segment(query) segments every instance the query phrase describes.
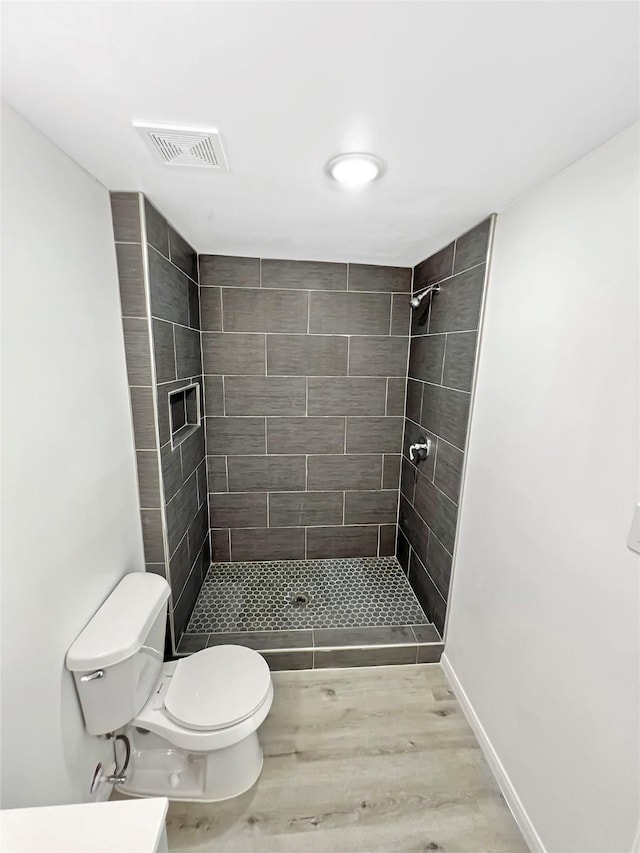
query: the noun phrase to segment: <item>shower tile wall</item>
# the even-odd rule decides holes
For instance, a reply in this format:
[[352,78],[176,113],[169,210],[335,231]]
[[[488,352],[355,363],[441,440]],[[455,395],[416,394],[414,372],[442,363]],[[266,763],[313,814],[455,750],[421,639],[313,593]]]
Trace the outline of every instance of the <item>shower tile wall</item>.
[[203,364],[205,388],[207,462],[212,555],[215,562],[394,555],[410,312],[408,301],[412,271],[406,268],[203,255],[200,259]]
[[[413,292],[437,282],[441,284],[440,292],[434,295],[430,307],[427,298],[412,316],[402,467],[397,555],[426,614],[442,633],[445,619],[457,522],[460,484],[466,446],[471,391],[475,367],[475,358],[492,219],[489,218],[414,268]],[[409,446],[425,435],[432,440],[432,451],[427,460],[414,465],[409,458]]]
[[173,652],[186,625],[210,561],[208,537],[206,470],[203,426],[194,430],[182,444],[172,449],[168,399],[169,392],[197,383],[202,386],[199,291],[196,253],[140,193],[111,193],[111,199],[122,308],[125,347],[133,420],[146,568],[167,578],[172,590],[170,623]]

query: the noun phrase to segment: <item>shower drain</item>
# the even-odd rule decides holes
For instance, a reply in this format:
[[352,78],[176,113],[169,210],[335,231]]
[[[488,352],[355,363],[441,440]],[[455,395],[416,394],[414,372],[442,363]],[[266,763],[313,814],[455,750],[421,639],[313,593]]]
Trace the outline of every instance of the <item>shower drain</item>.
[[293,597],[291,601],[292,605],[299,608],[304,607],[309,603],[309,598],[307,594],[301,593],[296,593]]

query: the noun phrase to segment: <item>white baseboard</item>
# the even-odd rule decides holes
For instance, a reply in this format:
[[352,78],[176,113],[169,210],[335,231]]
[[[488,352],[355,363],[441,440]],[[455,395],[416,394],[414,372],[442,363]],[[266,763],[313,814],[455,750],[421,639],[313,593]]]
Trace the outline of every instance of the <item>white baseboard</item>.
[[469,724],[494,775],[502,793],[526,842],[533,853],[548,853],[545,848],[528,815],[503,765],[470,702],[470,701],[448,659],[445,652],[442,656],[441,663],[444,672]]

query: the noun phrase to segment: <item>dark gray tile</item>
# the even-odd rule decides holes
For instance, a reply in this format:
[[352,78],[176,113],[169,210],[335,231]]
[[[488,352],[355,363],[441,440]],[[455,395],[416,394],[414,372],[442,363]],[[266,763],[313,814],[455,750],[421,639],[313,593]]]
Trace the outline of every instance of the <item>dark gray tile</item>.
[[224,492],[228,491],[226,464],[226,456],[216,456],[208,455],[206,458],[206,464],[208,484],[208,488],[209,492]]
[[320,453],[342,453],[344,448],[345,434],[345,419],[340,417],[281,417],[267,418],[267,452],[275,454]]
[[168,225],[166,220],[150,202],[145,198],[144,206],[146,225],[147,239],[148,243],[160,252],[167,258],[169,257]]
[[171,500],[167,503],[165,512],[167,527],[167,534],[170,556],[174,553],[175,549],[186,532],[198,509],[197,481],[195,473],[186,480],[182,487]]
[[443,284],[439,292],[434,295],[432,303],[429,324],[429,334],[452,331],[465,331],[477,329],[482,300],[485,266],[481,265],[468,271],[457,274]]
[[381,378],[367,378],[333,377],[329,378],[315,377],[308,377],[308,415],[384,415],[386,400],[386,380]]
[[347,367],[348,338],[342,336],[303,335],[267,335],[267,371],[269,375],[300,376],[347,376]]
[[198,330],[200,330],[200,289],[196,283],[191,280],[188,284],[189,310],[189,326]]
[[408,576],[410,547],[408,540],[399,527],[397,531],[396,552],[396,556],[406,575]]
[[306,380],[302,377],[250,377],[230,376],[225,378],[224,386],[225,394],[225,411],[227,415],[304,415],[306,408]]
[[309,630],[277,630],[275,631],[259,631],[211,633],[208,643],[209,647],[217,645],[241,645],[259,651],[270,651],[300,649],[313,649],[313,632]]
[[422,405],[423,381],[408,379],[407,384],[407,392],[406,417],[416,423],[420,423]]
[[200,327],[203,332],[214,332],[222,330],[221,288],[216,288],[210,287],[208,288],[200,287]]
[[411,664],[415,663],[416,657],[416,644],[407,646],[386,646],[374,648],[348,649],[349,648],[331,650],[321,649],[314,652],[314,669],[349,667],[398,665]]
[[454,267],[454,272],[465,270],[477,264],[485,262],[487,258],[488,246],[491,224],[491,218],[489,217],[456,240],[456,245]]
[[416,552],[425,560],[427,556],[429,534],[429,530],[426,524],[418,515],[410,504],[401,495],[400,499],[399,522],[399,527],[411,546],[412,550]]
[[[457,517],[457,506],[438,490],[432,482],[418,472],[417,476],[413,503],[416,511],[450,552],[453,552],[455,537]],[[421,555],[421,559],[426,562],[424,555]]]
[[189,305],[188,278],[165,258],[152,248],[148,248],[149,268],[149,280],[151,312],[154,317],[187,326],[189,319]]
[[150,386],[152,383],[148,325],[146,320],[124,318],[123,323],[123,329],[127,371],[128,380],[130,385],[139,386]]
[[206,456],[205,459],[201,462],[196,471],[196,475],[198,490],[198,505],[200,507],[207,502],[208,492],[207,471]]
[[147,317],[147,312],[144,284],[144,278],[142,254],[142,248],[140,244],[116,243],[116,253],[119,285],[122,315],[126,317]]
[[274,652],[264,652],[263,656],[267,662],[271,671],[309,670],[313,669],[313,651],[296,651],[292,652],[286,651],[276,651]]
[[224,415],[224,404],[223,381],[221,376],[204,376],[204,387],[205,395],[204,410],[207,416],[220,416]]
[[446,604],[429,575],[425,567],[413,550],[410,559],[409,581],[425,614],[436,627],[442,636],[446,612]]
[[375,489],[380,487],[382,470],[382,457],[371,454],[361,455],[352,454],[348,455],[309,455],[307,459],[307,488],[311,490],[338,490]]
[[368,556],[377,556],[378,530],[377,525],[355,526],[314,527],[307,528],[307,559],[338,558]]
[[195,251],[189,243],[174,229],[168,225],[169,257],[172,263],[193,280],[198,281],[197,255]]
[[409,334],[411,315],[411,308],[408,296],[404,294],[393,294],[392,298],[391,335],[407,336]]
[[305,489],[306,473],[305,456],[245,456],[228,456],[228,486],[230,492],[273,491],[299,491]]
[[332,293],[311,292],[309,307],[309,333],[389,335],[390,324],[391,296],[387,294],[375,293],[336,292]]
[[435,534],[430,536],[425,564],[432,579],[445,600],[448,598],[448,593],[451,575],[452,563],[452,557],[439,540]]
[[361,264],[350,264],[348,288],[351,291],[372,291],[409,293],[411,288],[412,268]]
[[446,278],[452,274],[453,266],[454,244],[453,242],[420,263],[414,268],[413,289],[413,293],[428,285],[440,281]]
[[446,350],[442,383],[443,385],[467,391],[471,390],[474,372],[477,332],[463,332],[448,335],[447,336]]
[[260,287],[260,260],[256,258],[215,255],[199,255],[200,282],[201,286],[207,286]]
[[464,455],[460,450],[443,440],[439,440],[437,451],[437,462],[435,467],[434,482],[453,502],[458,503]]
[[400,464],[401,456],[398,454],[391,455],[385,454],[383,460],[383,489],[398,489],[400,474]]
[[470,397],[468,393],[452,390],[434,385],[425,384],[423,394],[421,422],[427,429],[463,450],[465,446],[470,402]]
[[211,544],[211,558],[213,562],[228,562],[231,560],[230,551],[230,532],[228,529],[216,530],[210,530]]
[[177,378],[176,371],[173,324],[160,320],[152,319],[153,336],[153,340],[156,374],[156,382],[161,383],[172,381]]
[[159,483],[159,476],[157,452],[153,451],[136,451],[140,506],[146,509],[151,508],[159,508],[161,505]]
[[127,192],[110,192],[110,199],[114,234],[115,242],[141,243],[140,205],[139,193]]
[[262,259],[262,288],[303,289],[334,291],[347,289],[347,264],[309,261],[302,261]]
[[177,650],[178,654],[192,654],[202,650],[207,647],[207,643],[209,634],[191,634],[184,633],[179,643]]
[[406,459],[410,460],[410,445],[418,443],[426,443],[424,439],[431,439],[431,445],[428,457],[424,460],[414,459],[415,466],[423,475],[432,480],[437,452],[437,440],[436,436],[409,420],[405,420],[405,425],[403,447],[403,454]]
[[395,555],[396,541],[397,525],[394,523],[380,525],[379,532],[379,556],[391,556]]
[[349,376],[377,376],[400,377],[406,377],[408,338],[387,336],[382,337],[366,336],[358,336],[350,338],[349,353]]
[[250,334],[202,333],[202,344],[203,368],[205,374],[230,375],[242,375],[246,376],[255,375],[265,376],[265,334]]
[[153,449],[157,448],[155,426],[155,414],[152,388],[130,387],[130,394],[135,445],[136,449]]
[[403,457],[402,462],[400,489],[401,494],[413,505],[416,477],[416,469],[407,459]]
[[417,646],[417,656],[416,663],[439,663],[444,649],[444,643],[432,643]]
[[163,563],[165,559],[161,513],[160,509],[141,509],[141,516],[143,539],[145,562],[152,563]]
[[262,454],[266,452],[265,426],[265,418],[207,417],[205,425],[207,453],[214,455],[241,454],[245,453]]
[[388,378],[387,383],[386,414],[390,416],[404,415],[405,405],[406,379],[400,379]]
[[344,628],[313,629],[314,648],[324,648],[400,645],[416,646],[416,639],[411,626],[390,626],[386,627]]
[[439,633],[433,624],[427,624],[425,625],[412,625],[411,629],[416,638],[417,642],[421,644],[430,643],[440,643],[441,637]]
[[267,526],[267,495],[263,493],[209,493],[209,520],[211,528],[254,528]]
[[439,384],[441,383],[443,362],[445,350],[445,335],[428,335],[424,336],[413,336],[411,340],[408,374],[412,378]]
[[175,343],[176,365],[178,378],[182,378],[193,377],[202,373],[201,353],[200,344],[200,333],[195,330],[175,325],[174,330]]
[[177,601],[189,576],[191,570],[192,564],[189,558],[188,540],[186,533],[176,549],[169,562],[171,585],[174,601]]
[[[433,525],[436,509],[437,499],[439,492],[431,480],[424,476],[420,472],[416,471],[416,475],[413,504],[416,511],[429,527],[433,529]],[[421,555],[421,559],[425,562],[425,555]]]
[[266,528],[262,529],[231,530],[231,555],[233,561],[275,560],[292,559],[303,559],[305,550],[305,528]]
[[301,291],[273,290],[242,290],[231,288],[224,288],[222,292],[224,324],[224,331],[239,332],[307,333],[308,293]]
[[346,429],[346,453],[399,453],[402,445],[403,417],[348,417]]
[[363,490],[345,493],[345,507],[344,524],[394,524],[397,518],[398,504],[398,490],[385,490],[367,491]]
[[181,595],[174,607],[174,624],[176,636],[181,636],[188,623],[189,619],[197,598],[202,582],[201,573],[198,566],[194,566],[188,578]]
[[199,428],[189,435],[180,446],[179,451],[181,455],[182,463],[183,477],[186,479],[195,471],[205,458],[205,451],[204,428]]
[[343,492],[328,492],[302,492],[272,493],[269,497],[269,527],[315,526],[324,525],[341,525],[343,520]]

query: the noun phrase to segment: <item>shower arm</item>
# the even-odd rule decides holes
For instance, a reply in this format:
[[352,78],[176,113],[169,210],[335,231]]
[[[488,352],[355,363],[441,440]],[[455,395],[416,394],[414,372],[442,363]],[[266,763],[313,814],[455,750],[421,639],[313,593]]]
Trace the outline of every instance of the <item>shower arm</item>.
[[410,299],[410,303],[414,308],[418,308],[425,297],[430,294],[440,292],[440,283],[429,285],[421,289],[412,295]]

